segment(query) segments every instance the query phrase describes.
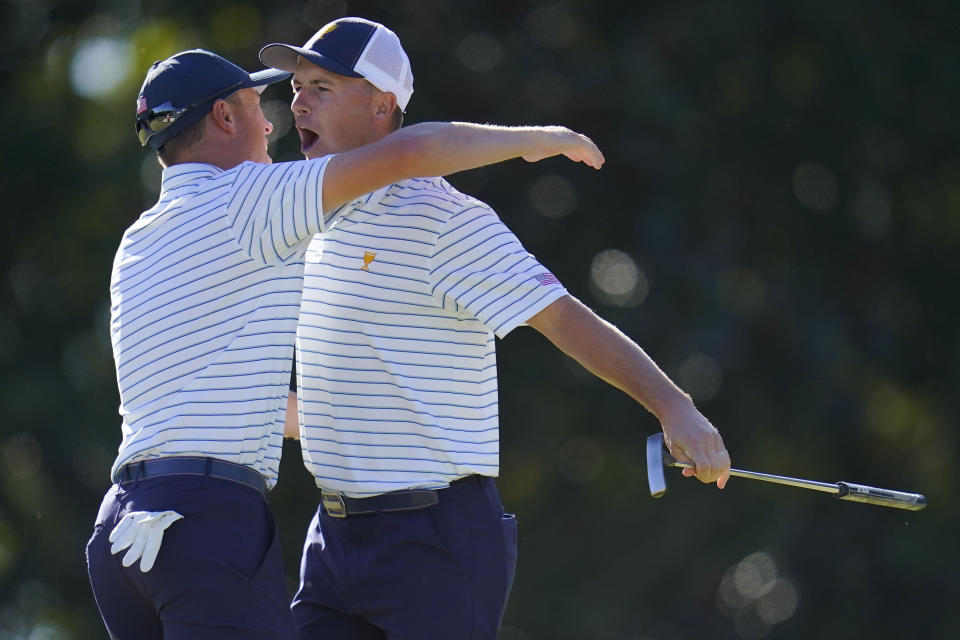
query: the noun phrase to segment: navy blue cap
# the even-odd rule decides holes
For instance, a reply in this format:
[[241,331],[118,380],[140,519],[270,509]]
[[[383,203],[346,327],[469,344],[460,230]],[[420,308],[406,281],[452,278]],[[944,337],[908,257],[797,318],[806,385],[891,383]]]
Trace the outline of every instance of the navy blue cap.
[[346,77],[363,78],[382,91],[394,94],[401,109],[405,109],[413,92],[413,79],[409,59],[404,51],[396,34],[382,24],[355,17],[347,17],[330,22],[322,28],[301,47],[277,43],[270,44],[262,48],[259,55],[261,61],[268,66],[290,72],[296,72],[299,56],[327,70]]
[[137,105],[137,119],[140,123],[155,109],[165,106],[180,109],[191,107],[166,128],[156,133],[151,133],[144,143],[157,150],[169,139],[189,126],[201,120],[211,109],[215,101],[227,97],[240,89],[249,88],[264,88],[268,85],[288,79],[291,74],[277,69],[267,69],[251,74],[235,64],[216,54],[202,49],[195,49],[178,53],[162,61],[155,62],[148,71],[138,96]]

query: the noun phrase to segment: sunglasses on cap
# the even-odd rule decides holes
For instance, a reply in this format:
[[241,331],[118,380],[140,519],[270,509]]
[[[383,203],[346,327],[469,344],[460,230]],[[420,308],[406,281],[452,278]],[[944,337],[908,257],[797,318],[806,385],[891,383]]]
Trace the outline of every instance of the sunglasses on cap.
[[138,136],[141,146],[145,146],[151,137],[167,129],[187,112],[210,101],[226,95],[241,87],[245,81],[241,80],[231,86],[221,89],[204,97],[185,107],[176,107],[169,101],[138,114],[136,125]]

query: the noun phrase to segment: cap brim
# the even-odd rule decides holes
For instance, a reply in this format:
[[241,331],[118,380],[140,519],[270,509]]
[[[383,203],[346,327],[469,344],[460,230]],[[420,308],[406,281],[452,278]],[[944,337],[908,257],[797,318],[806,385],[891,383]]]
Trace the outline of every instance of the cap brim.
[[291,73],[277,68],[271,68],[250,74],[250,84],[246,86],[254,88],[263,87],[290,79]]
[[296,71],[299,57],[303,57],[312,63],[323,68],[343,76],[362,79],[363,75],[329,57],[309,49],[283,44],[276,43],[264,46],[259,53],[260,60],[267,66],[292,73]]

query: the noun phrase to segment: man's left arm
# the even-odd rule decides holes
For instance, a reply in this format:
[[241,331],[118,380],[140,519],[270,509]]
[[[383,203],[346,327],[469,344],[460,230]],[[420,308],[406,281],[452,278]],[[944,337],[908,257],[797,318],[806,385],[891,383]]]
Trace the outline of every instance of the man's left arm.
[[716,481],[722,489],[729,476],[730,459],[720,434],[696,408],[688,395],[678,388],[641,348],[612,324],[604,320],[574,297],[565,294],[526,321],[528,325],[536,329],[567,355],[573,358],[595,375],[628,394],[657,417],[661,424],[670,453],[679,460],[695,464],[697,478],[707,483]]

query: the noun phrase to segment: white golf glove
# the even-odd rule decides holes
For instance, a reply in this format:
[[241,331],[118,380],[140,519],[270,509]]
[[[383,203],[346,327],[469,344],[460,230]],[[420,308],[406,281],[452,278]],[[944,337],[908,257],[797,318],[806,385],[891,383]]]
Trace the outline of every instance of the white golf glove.
[[115,554],[130,546],[122,561],[123,566],[129,567],[140,557],[140,570],[145,573],[152,569],[161,545],[164,531],[174,522],[184,516],[176,512],[170,510],[159,512],[139,511],[127,513],[109,535],[109,540],[112,544],[110,553]]

